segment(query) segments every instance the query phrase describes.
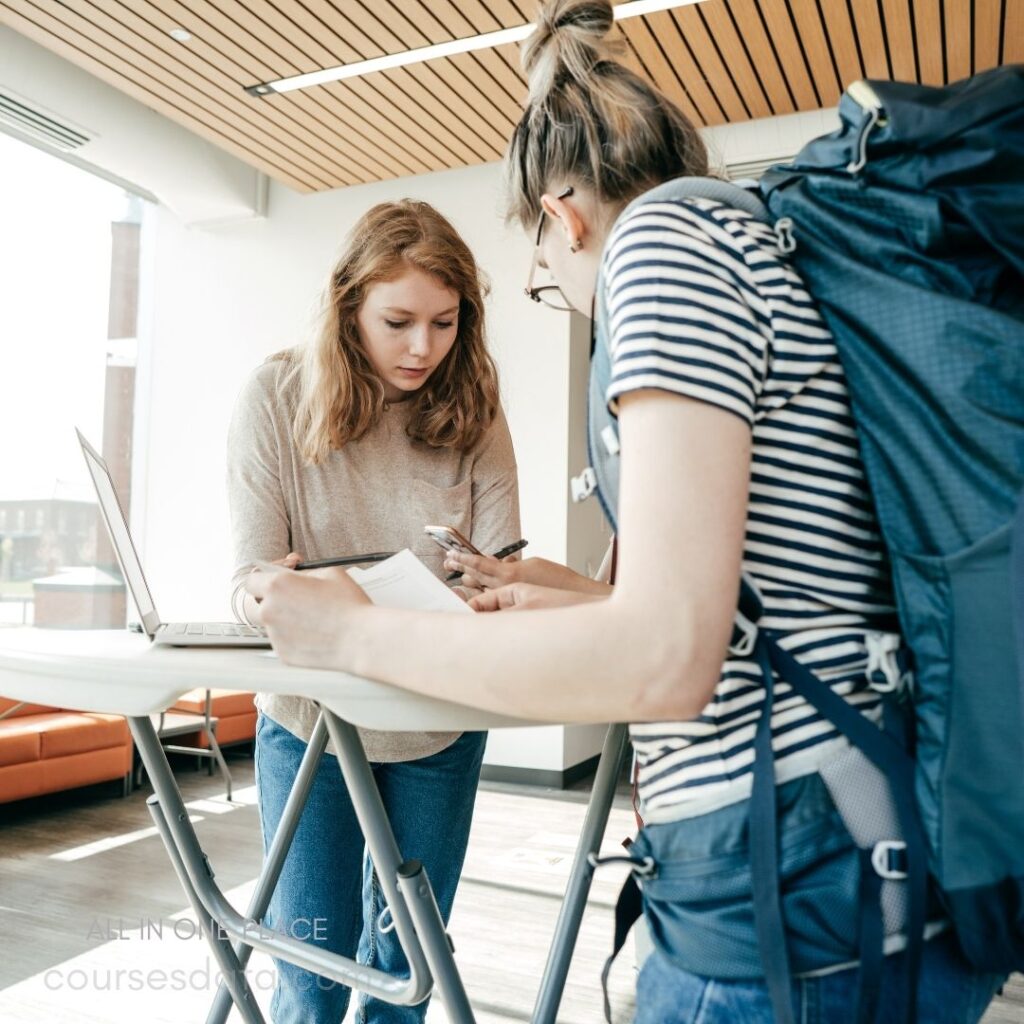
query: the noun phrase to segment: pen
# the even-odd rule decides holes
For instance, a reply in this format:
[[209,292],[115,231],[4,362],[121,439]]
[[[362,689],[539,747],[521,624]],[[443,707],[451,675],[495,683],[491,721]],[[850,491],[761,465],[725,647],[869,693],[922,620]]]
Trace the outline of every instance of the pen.
[[[494,553],[492,557],[500,560],[526,547],[529,542],[525,539],[521,539],[507,546]],[[445,582],[449,582],[461,576],[463,573],[455,572],[446,577]]]
[[494,553],[493,557],[499,559],[503,559],[527,546],[528,540],[521,539],[511,544]]

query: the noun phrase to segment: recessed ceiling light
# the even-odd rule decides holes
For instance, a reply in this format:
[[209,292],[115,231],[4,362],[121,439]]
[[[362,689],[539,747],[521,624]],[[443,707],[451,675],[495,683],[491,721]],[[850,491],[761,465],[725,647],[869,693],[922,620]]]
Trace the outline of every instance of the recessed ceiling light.
[[[245,91],[253,96],[265,96],[272,92],[278,93],[301,89],[393,68],[476,50],[490,48],[521,41],[531,34],[535,27],[532,22],[522,25],[364,60],[246,87]],[[699,3],[703,0],[630,0],[614,6],[615,21]]]
[[178,42],[183,43],[189,42],[191,39],[191,33],[186,29],[179,27],[175,27],[168,32],[171,38]]

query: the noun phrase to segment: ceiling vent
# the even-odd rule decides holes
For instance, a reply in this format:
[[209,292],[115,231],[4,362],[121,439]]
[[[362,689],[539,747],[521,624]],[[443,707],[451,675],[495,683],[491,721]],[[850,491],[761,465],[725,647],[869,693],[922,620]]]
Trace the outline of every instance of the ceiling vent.
[[8,131],[65,152],[74,152],[97,136],[80,127],[58,118],[55,114],[8,90],[0,87],[0,130]]

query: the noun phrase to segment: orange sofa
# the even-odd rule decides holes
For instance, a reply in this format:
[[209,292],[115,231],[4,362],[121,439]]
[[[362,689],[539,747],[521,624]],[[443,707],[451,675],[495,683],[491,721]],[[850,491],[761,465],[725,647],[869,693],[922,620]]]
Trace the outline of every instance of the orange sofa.
[[[215,734],[218,745],[222,747],[252,741],[255,736],[257,713],[254,703],[254,693],[214,689],[210,691],[211,701],[211,716],[218,719]],[[182,696],[171,709],[199,715],[205,714],[206,690],[196,689]],[[209,745],[205,732],[200,732],[179,738],[176,743],[206,749]]]
[[[133,746],[127,722],[122,716],[64,710],[45,706],[27,704],[0,720],[0,804],[30,797],[111,780],[123,780],[126,794],[130,786]],[[19,703],[0,697],[0,715]]]

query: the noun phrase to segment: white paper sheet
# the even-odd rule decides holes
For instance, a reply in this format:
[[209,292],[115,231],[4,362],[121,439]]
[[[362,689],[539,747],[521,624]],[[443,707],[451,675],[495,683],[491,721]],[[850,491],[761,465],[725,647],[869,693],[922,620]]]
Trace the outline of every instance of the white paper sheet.
[[410,549],[404,549],[388,559],[366,568],[354,567],[348,570],[349,575],[359,584],[374,604],[384,607],[418,610],[472,612],[468,604],[432,573]]

